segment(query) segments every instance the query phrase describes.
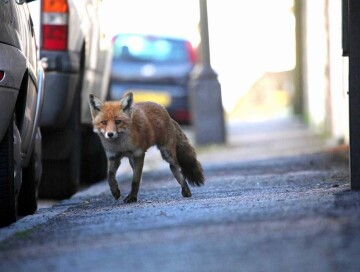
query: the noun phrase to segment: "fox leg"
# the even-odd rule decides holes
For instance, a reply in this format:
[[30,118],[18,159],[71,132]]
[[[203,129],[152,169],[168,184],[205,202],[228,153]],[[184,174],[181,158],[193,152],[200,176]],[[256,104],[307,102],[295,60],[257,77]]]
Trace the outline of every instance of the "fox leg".
[[128,203],[137,202],[137,195],[139,190],[142,173],[144,162],[145,153],[144,153],[137,157],[130,157],[129,160],[131,166],[133,170],[133,178],[132,182],[131,191],[128,196],[124,199],[124,202]]
[[120,164],[120,157],[112,157],[108,159],[108,181],[110,189],[112,194],[116,200],[119,199],[120,195],[121,195],[115,176],[116,176],[116,172]]
[[175,152],[169,152],[167,149],[163,148],[159,148],[163,159],[167,162],[169,163],[171,172],[177,181],[180,185],[182,189],[182,196],[185,197],[191,197],[191,192],[185,179],[181,171],[181,168],[176,158]]
[[192,195],[187,183],[181,172],[181,169],[179,165],[174,164],[170,164],[170,168],[175,178],[178,182],[182,188],[182,196],[185,197],[191,197],[191,195]]

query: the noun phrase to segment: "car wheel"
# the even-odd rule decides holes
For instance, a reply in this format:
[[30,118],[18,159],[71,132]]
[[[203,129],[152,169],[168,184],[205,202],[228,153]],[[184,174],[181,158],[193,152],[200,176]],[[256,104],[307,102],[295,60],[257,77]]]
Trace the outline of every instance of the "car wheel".
[[20,148],[17,148],[18,144],[16,142],[14,149],[14,139],[19,141],[20,138],[16,139],[19,135],[19,131],[13,121],[11,120],[8,128],[0,144],[0,226],[5,226],[10,224],[16,221],[16,201],[15,182],[20,178],[21,183],[21,167],[20,172],[14,171],[17,167],[21,161],[14,161],[19,158],[21,154],[15,154],[15,152],[20,152]]
[[44,157],[43,162],[43,177],[39,187],[39,197],[53,199],[65,199],[76,193],[79,186],[80,172],[80,135],[80,98],[78,93],[74,101],[72,110],[70,114],[70,119],[65,128],[59,129],[42,129],[43,147],[43,153]]
[[38,129],[35,140],[34,150],[32,155],[28,167],[24,168],[22,178],[22,182],[18,198],[18,215],[29,215],[34,213],[37,209],[37,205],[38,187],[41,180],[42,172],[41,137],[40,130]]
[[105,179],[107,175],[107,161],[106,156],[99,138],[93,131],[91,126],[87,125],[83,125],[82,130],[82,135],[81,164],[81,184],[92,184],[98,181]]

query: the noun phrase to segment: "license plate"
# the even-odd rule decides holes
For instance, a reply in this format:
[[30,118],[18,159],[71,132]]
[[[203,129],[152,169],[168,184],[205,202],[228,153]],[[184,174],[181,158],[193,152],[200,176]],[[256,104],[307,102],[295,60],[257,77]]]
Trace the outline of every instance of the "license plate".
[[169,106],[171,103],[171,97],[168,93],[164,92],[148,92],[143,91],[131,90],[133,92],[134,96],[134,102],[141,102],[150,101],[155,102],[164,106],[165,107]]

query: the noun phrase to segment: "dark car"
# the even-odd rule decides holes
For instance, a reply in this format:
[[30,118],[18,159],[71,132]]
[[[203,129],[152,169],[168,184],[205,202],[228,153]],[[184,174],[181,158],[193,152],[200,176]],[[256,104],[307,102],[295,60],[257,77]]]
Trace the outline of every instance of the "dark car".
[[188,101],[188,88],[189,74],[195,64],[196,58],[196,53],[191,43],[187,40],[183,39],[158,36],[135,34],[119,34],[113,38],[113,56],[112,67],[109,90],[109,100],[119,100],[125,92],[132,91],[136,102],[149,100],[160,103],[166,107],[173,119],[183,124],[188,124],[190,120]]
[[39,125],[43,96],[43,85],[44,75],[41,63],[38,62],[37,46],[32,21],[26,1],[22,0],[0,1],[0,227],[16,221],[17,214],[26,215],[34,213],[37,208],[37,189],[41,178],[42,170],[41,135]]

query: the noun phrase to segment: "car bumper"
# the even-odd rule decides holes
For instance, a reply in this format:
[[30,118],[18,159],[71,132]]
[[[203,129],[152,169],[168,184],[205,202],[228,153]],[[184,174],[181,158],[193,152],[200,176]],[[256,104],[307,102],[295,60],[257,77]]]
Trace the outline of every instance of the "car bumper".
[[53,52],[45,51],[41,53],[41,57],[45,62],[45,76],[46,78],[44,88],[44,102],[41,116],[40,125],[41,127],[52,128],[61,128],[65,126],[68,120],[73,103],[79,77],[80,65],[80,54],[73,52]]
[[55,128],[61,128],[65,126],[70,114],[76,90],[76,87],[78,79],[78,74],[67,74],[54,72],[46,73],[46,77],[44,89],[44,100],[42,112],[40,122],[40,127]]
[[[156,102],[165,106],[171,117],[176,121],[180,123],[186,124],[190,124],[190,116],[188,102],[188,96],[186,87],[179,85],[169,85],[125,83],[111,82],[109,90],[109,100],[120,100],[125,93],[130,91],[134,93],[135,98],[135,102],[146,101],[151,101]],[[141,94],[142,95],[137,97],[137,94]],[[141,97],[140,100],[136,98]]]

